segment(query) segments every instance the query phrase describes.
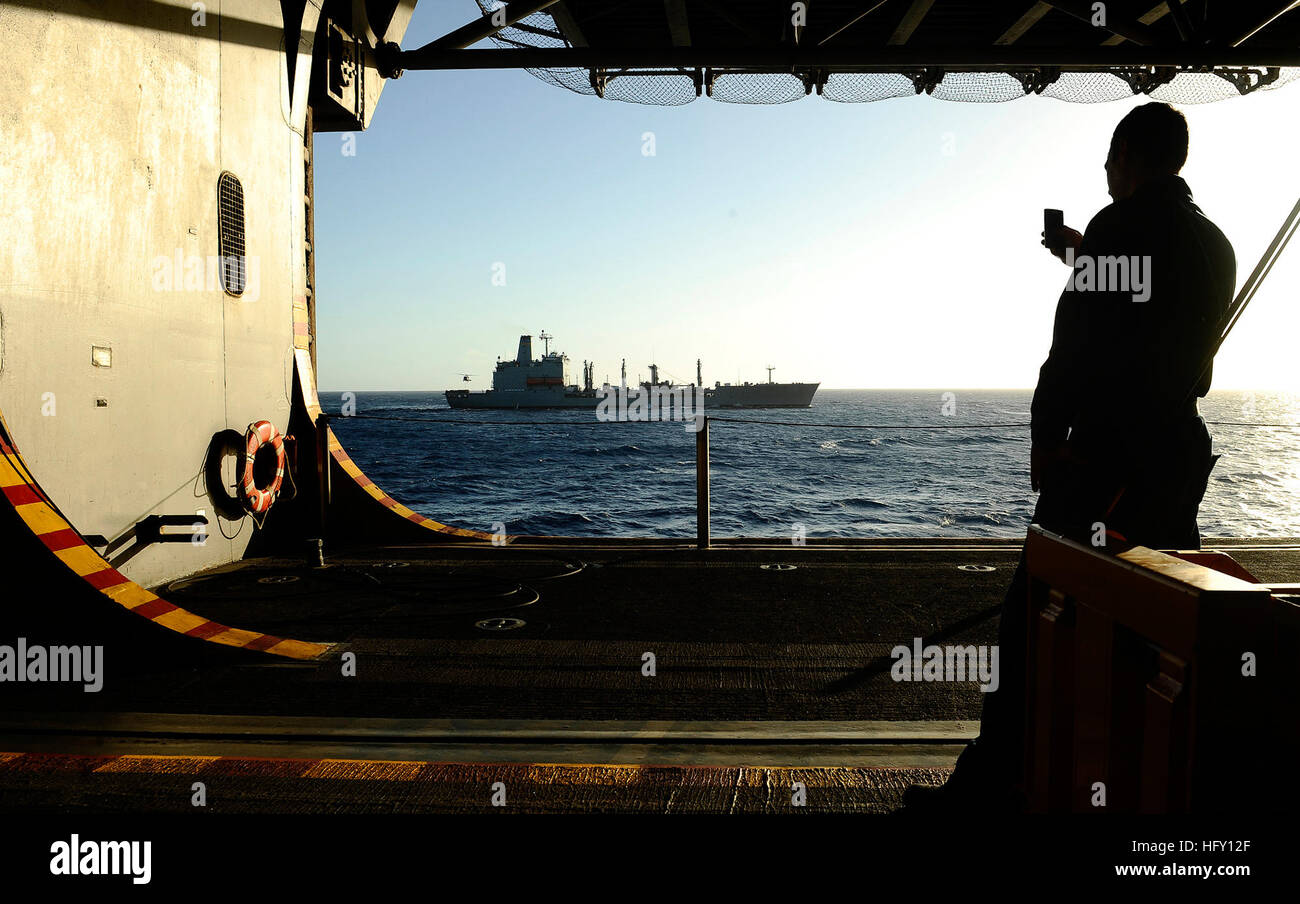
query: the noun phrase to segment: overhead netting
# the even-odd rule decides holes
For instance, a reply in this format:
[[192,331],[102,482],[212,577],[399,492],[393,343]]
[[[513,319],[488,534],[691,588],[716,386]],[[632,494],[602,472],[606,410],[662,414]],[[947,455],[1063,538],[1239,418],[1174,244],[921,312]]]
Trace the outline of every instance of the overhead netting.
[[[791,102],[815,94],[834,102],[859,103],[926,94],[938,99],[962,102],[1004,102],[1035,94],[1075,103],[1109,102],[1141,94],[1159,101],[1181,104],[1211,103],[1259,90],[1272,90],[1300,78],[1300,68],[1244,68],[1216,67],[1212,72],[1145,67],[1127,67],[1104,70],[1068,71],[945,72],[931,68],[894,72],[842,72],[797,74],[774,72],[711,70],[590,70],[583,68],[526,69],[531,75],[558,87],[608,100],[666,106],[687,104],[702,96],[729,103],[774,104]],[[502,49],[570,47],[549,13],[539,11],[498,32],[491,40]],[[486,15],[498,6],[498,0],[475,0]]]

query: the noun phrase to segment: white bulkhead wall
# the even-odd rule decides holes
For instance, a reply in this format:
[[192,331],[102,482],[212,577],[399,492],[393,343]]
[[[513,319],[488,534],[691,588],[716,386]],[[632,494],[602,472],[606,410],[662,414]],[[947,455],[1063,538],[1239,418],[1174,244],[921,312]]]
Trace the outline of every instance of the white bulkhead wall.
[[[129,540],[106,557],[140,584],[151,585],[240,557],[253,531],[252,521],[217,522],[201,476],[210,437],[264,418],[286,430],[292,396],[293,300],[304,288],[302,104],[290,105],[280,3],[251,0],[206,3],[206,24],[196,24],[192,3],[173,0],[175,22],[167,24],[166,4],[54,2],[44,8],[0,6],[0,34],[7,51],[0,82],[7,109],[0,119],[0,194],[7,208],[0,268],[0,410],[36,478],[81,534],[119,538],[149,514],[185,515],[204,510],[211,521],[206,544],[168,543],[133,549]],[[185,278],[193,263],[218,254],[217,181],[223,170],[235,173],[244,188],[249,284],[243,300]],[[111,349],[111,366],[95,366],[91,348]],[[309,3],[303,43],[310,47],[316,9]],[[304,53],[299,68],[302,101],[310,60]]]

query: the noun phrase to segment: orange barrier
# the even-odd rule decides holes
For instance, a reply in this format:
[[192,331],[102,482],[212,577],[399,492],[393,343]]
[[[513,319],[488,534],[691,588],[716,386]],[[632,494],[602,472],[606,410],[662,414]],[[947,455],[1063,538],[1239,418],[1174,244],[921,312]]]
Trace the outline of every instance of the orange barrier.
[[1223,554],[1189,553],[1186,558],[1139,547],[1112,555],[1032,526],[1026,547],[1029,574],[1024,788],[1033,811],[1112,812],[1179,812],[1240,811],[1270,804],[1293,766],[1270,760],[1295,740],[1285,695],[1286,673],[1293,672],[1299,607],[1272,594],[1268,586],[1242,579],[1250,574]]

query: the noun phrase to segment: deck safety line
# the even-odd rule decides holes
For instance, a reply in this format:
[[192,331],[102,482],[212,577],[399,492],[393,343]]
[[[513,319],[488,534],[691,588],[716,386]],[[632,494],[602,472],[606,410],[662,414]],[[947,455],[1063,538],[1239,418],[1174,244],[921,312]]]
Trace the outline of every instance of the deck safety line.
[[[648,777],[673,775],[696,778],[698,787],[731,787],[745,771],[768,772],[822,780],[804,783],[814,787],[841,788],[859,786],[861,779],[929,775],[942,782],[951,771],[951,767],[884,765],[794,766],[753,766],[702,764],[573,763],[391,760],[339,758],[260,757],[201,754],[74,754],[38,752],[0,752],[0,775],[38,771],[47,775],[52,771],[90,775],[157,774],[200,778],[311,779],[395,782],[486,783],[489,779],[544,784],[605,784],[632,788]],[[756,786],[761,783],[752,779],[741,786]]]
[[[453,527],[423,516],[397,501],[381,489],[361,471],[345,450],[332,430],[328,430],[328,449],[334,460],[353,481],[364,491],[382,505],[407,520],[436,532],[456,536],[484,540],[493,540],[493,534],[469,529]],[[509,537],[503,537],[503,541],[509,541]]]
[[124,608],[173,632],[200,640],[300,660],[318,659],[328,653],[333,645],[300,641],[231,627],[202,617],[165,601],[119,572],[91,547],[61,514],[35,482],[17,450],[8,440],[8,432],[0,415],[0,490],[17,515],[56,558],[98,592]]
[[[407,521],[440,534],[480,540],[493,540],[494,534],[450,526],[419,514],[396,500],[381,489],[365,475],[348,454],[335,434],[327,428],[327,450],[339,467],[366,493],[386,508]],[[326,417],[320,405],[310,351],[311,339],[310,313],[305,296],[297,296],[292,306],[294,322],[294,356],[298,380],[307,414],[314,425]],[[507,543],[511,540],[507,537],[502,540]]]

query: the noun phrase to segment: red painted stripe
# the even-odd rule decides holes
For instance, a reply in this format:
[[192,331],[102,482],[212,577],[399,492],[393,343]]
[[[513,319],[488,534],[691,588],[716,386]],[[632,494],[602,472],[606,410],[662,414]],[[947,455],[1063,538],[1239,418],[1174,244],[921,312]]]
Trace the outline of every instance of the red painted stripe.
[[294,322],[294,333],[297,335],[309,335],[309,326],[306,322],[299,321]]
[[43,497],[30,485],[23,484],[17,486],[4,488],[4,494],[12,504],[16,506],[35,502],[44,501]]
[[57,551],[82,545],[84,541],[76,531],[71,529],[61,529],[40,535],[41,540],[50,550]]
[[25,753],[0,765],[0,772],[21,772],[40,773],[77,772],[89,775],[96,769],[117,759],[118,755],[78,755]]
[[386,507],[391,508],[395,507],[398,503],[391,497],[386,495],[378,500],[380,503]]
[[244,645],[244,649],[259,651],[264,651],[284,640],[279,637],[268,635],[262,635]]
[[178,609],[178,607],[161,599],[156,599],[143,604],[135,608],[131,611],[146,618],[152,619],[158,616]]
[[106,568],[83,577],[87,582],[97,589],[102,589],[128,582],[129,578],[112,568]]
[[425,517],[417,513],[413,513],[405,516],[404,517],[408,520],[418,523],[422,523]]
[[228,630],[227,626],[212,621],[208,621],[184,633],[188,636],[200,639],[206,639]]
[[373,481],[363,475],[355,478],[357,484],[362,487],[373,485]]

